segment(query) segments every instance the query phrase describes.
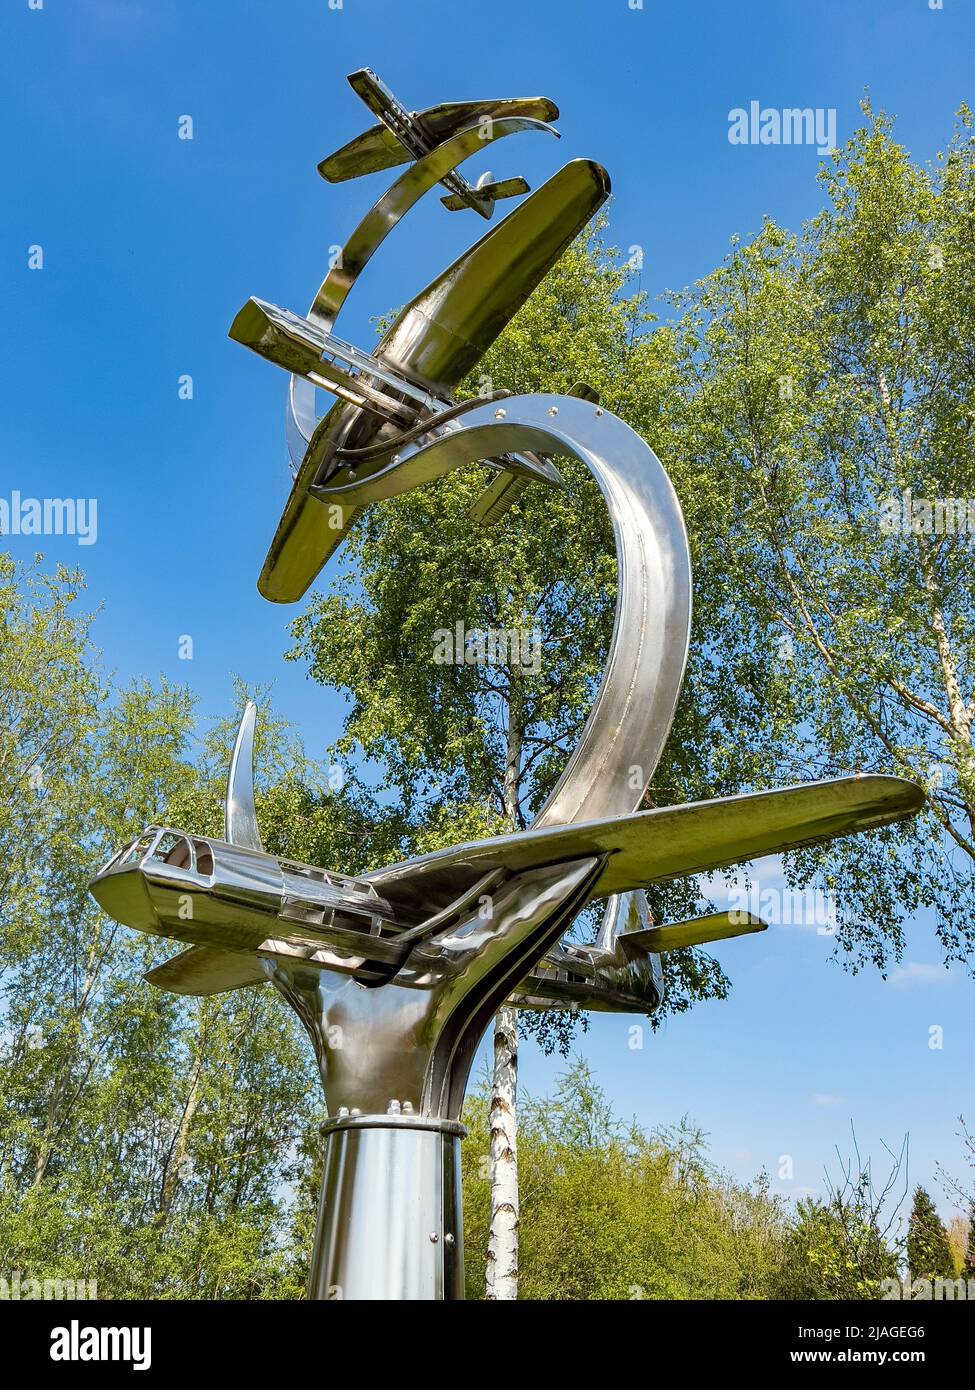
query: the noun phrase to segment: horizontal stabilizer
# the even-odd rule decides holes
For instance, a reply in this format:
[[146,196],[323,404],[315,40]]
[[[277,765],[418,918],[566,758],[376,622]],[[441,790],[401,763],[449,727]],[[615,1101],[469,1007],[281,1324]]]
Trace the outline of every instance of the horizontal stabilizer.
[[652,953],[657,954],[767,930],[767,922],[746,912],[724,911],[664,926],[656,926],[620,935],[615,942],[624,958],[635,960]]
[[600,820],[520,832],[442,849],[415,860],[374,871],[365,877],[394,904],[429,912],[440,910],[476,878],[494,868],[520,871],[594,855],[605,856],[605,864],[590,896],[599,898],[687,875],[702,873],[880,826],[914,815],[924,804],[923,792],[914,784],[898,777],[865,774],[669,807]]
[[202,997],[239,988],[265,983],[268,978],[260,958],[253,955],[207,946],[192,946],[178,955],[149,971],[145,976],[147,982],[158,988],[183,995]]
[[470,518],[484,526],[494,525],[523,494],[529,485],[527,478],[505,471],[493,478],[471,507],[469,512]]

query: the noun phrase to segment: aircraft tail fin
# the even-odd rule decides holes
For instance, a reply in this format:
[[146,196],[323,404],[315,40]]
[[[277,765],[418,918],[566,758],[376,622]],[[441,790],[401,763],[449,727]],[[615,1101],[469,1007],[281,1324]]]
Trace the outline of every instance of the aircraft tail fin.
[[570,396],[588,401],[594,404],[598,404],[600,400],[600,394],[597,390],[587,383],[580,380],[572,385],[565,393]]
[[245,705],[231,757],[225,800],[225,839],[228,843],[263,852],[263,845],[257,820],[254,793],[253,755],[257,708],[249,699]]
[[652,929],[652,920],[645,892],[638,890],[614,895],[607,898],[595,945],[597,950],[609,953],[614,951],[624,935],[633,938],[640,936],[648,929]]

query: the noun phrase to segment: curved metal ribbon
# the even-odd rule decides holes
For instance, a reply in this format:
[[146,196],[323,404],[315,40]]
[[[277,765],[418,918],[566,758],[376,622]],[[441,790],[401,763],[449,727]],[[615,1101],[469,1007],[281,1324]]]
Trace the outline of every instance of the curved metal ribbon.
[[[331,333],[339,312],[359,275],[390,232],[416,203],[447,174],[489,143],[524,130],[546,131],[558,137],[558,132],[548,124],[531,118],[508,116],[466,128],[414,164],[396,180],[360,222],[347,241],[337,261],[316,293],[307,317]],[[291,375],[286,416],[286,431],[289,453],[295,469],[299,466],[318,420],[315,408],[315,387],[304,378]]]
[[[316,489],[316,496],[348,516],[347,526],[372,501],[401,494],[463,466],[503,453],[535,452],[550,457],[574,457],[590,469],[611,512],[618,564],[615,624],[604,676],[580,740],[534,825],[558,825],[629,813],[638,806],[666,742],[683,680],[691,622],[691,569],[688,541],[678,500],[666,472],[647,443],[619,418],[580,398],[540,394],[506,398],[503,409],[480,405],[431,442],[405,446],[401,456],[362,482]],[[301,1011],[316,1041],[328,1105],[379,1105],[383,1092],[409,1098],[426,1114],[452,1118],[460,1112],[469,1069],[487,1021],[522,976],[563,933],[587,900],[599,859],[588,858],[519,875],[492,892],[492,917],[486,922],[475,905],[441,937],[419,943],[401,973],[381,989],[367,990],[347,979],[277,969],[274,982]],[[366,1054],[329,1046],[332,1026],[344,1036],[369,1037]],[[629,904],[621,900],[611,910],[625,914]]]
[[692,609],[690,552],[682,514],[671,481],[650,446],[618,417],[580,398],[540,394],[506,398],[500,411],[492,405],[476,407],[430,444],[406,446],[398,457],[362,483],[315,489],[319,500],[341,506],[352,523],[360,508],[373,501],[401,494],[467,464],[505,453],[533,452],[550,457],[574,457],[589,469],[600,489],[612,519],[618,568],[615,622],[603,680],[581,736],[559,780],[534,823],[538,827],[564,824],[631,812],[639,806],[668,737],[686,666]]

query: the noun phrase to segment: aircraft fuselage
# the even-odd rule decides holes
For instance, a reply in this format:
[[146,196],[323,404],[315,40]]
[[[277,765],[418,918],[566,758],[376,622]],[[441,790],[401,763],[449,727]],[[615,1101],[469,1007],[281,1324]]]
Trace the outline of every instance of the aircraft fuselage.
[[[369,881],[278,858],[261,851],[164,827],[151,827],[115,855],[93,881],[90,890],[108,915],[125,925],[161,937],[233,951],[285,965],[304,964],[353,976],[361,984],[372,987],[398,978],[405,985],[422,974],[424,947],[472,910],[466,895],[458,900],[456,914],[438,912],[425,931],[423,921],[394,908]],[[586,947],[555,945],[515,989],[526,1007],[651,1011],[661,1001],[662,981],[656,957],[620,968],[607,952],[587,952]]]

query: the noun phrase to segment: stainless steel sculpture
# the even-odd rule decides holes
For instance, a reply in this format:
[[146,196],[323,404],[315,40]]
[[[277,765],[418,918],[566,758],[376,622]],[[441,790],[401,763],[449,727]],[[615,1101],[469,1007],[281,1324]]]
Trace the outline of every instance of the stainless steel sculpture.
[[[619,573],[616,620],[604,678],[579,743],[531,830],[441,850],[353,878],[268,855],[261,844],[252,783],[253,704],[245,709],[231,763],[223,841],[154,826],[118,854],[92,883],[94,896],[117,921],[190,945],[147,977],[159,987],[196,996],[271,981],[296,1010],[313,1041],[329,1113],[320,1214],[309,1286],[309,1297],[437,1299],[463,1296],[463,1266],[459,1179],[460,1116],[471,1059],[492,1014],[509,996],[525,1008],[563,1007],[650,1013],[662,999],[661,952],[765,929],[756,917],[723,913],[661,927],[649,922],[645,887],[884,824],[914,813],[923,801],[917,787],[891,776],[858,776],[650,811],[638,811],[666,741],[683,679],[691,620],[691,567],[682,514],[669,479],[650,447],[581,385],[567,395],[505,395],[455,404],[453,391],[609,192],[605,170],[573,160],[412,300],[371,354],[334,336],[335,319],[360,270],[398,220],[430,187],[447,184],[446,206],[490,214],[495,199],[526,190],[522,180],[469,185],[454,171],[484,144],[555,117],[545,98],[456,104],[413,115],[366,70],[349,79],[383,122],[319,165],[326,179],[348,178],[415,159],[356,229],[304,318],[252,298],[236,317],[230,335],[291,372],[287,434],[297,476],[262,572],[260,591],[280,603],[299,598],[364,508],[468,466],[488,464],[497,473],[475,510],[490,525],[530,483],[560,484],[552,458],[576,457],[592,472],[612,517]],[[584,905],[606,899],[602,928],[589,947],[561,942]],[[317,386],[339,398],[320,420],[314,407]]]

